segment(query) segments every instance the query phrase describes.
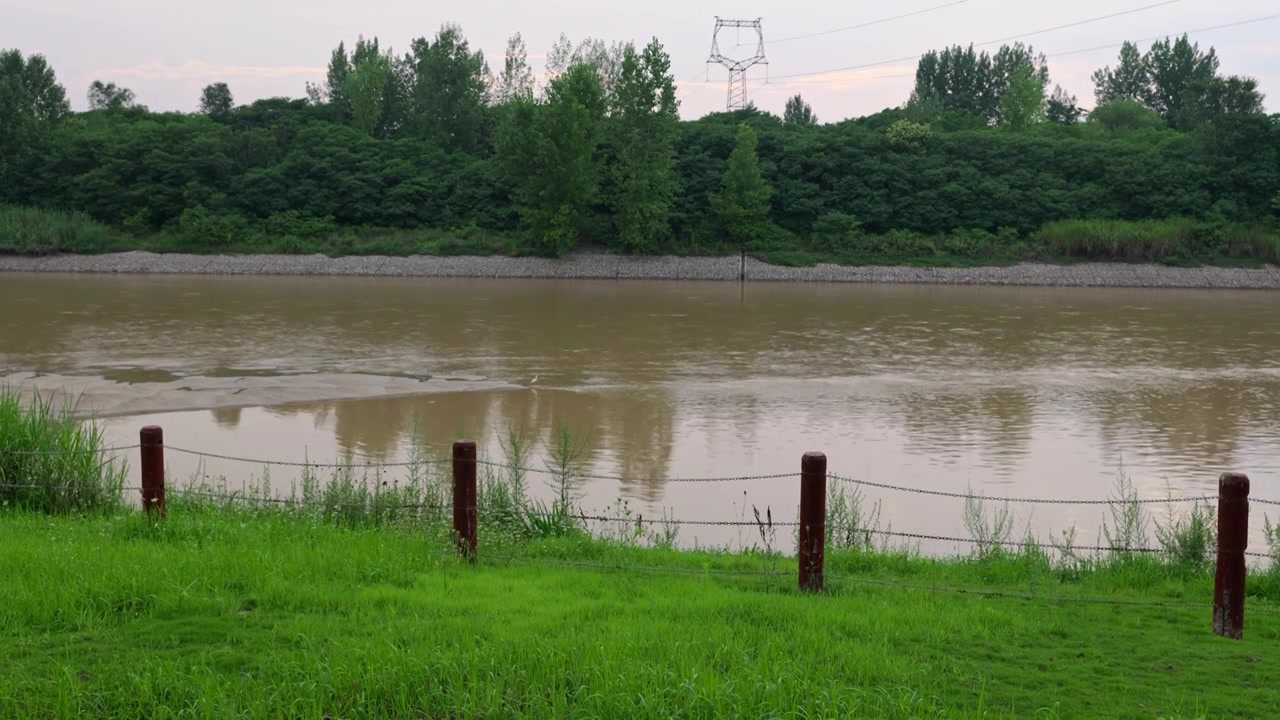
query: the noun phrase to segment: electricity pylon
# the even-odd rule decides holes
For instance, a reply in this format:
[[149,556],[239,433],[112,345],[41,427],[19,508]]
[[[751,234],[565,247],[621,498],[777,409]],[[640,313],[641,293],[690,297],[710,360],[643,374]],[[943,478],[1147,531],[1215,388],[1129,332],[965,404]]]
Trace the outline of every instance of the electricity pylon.
[[[747,108],[746,88],[746,74],[748,69],[758,64],[768,64],[765,52],[761,17],[754,20],[726,20],[717,16],[710,56],[707,63],[716,62],[729,70],[729,79],[727,103],[727,111]],[[738,60],[728,57],[722,53],[719,46],[720,32],[726,28],[738,28],[739,36],[743,28],[754,30],[757,41],[756,53],[748,58]]]

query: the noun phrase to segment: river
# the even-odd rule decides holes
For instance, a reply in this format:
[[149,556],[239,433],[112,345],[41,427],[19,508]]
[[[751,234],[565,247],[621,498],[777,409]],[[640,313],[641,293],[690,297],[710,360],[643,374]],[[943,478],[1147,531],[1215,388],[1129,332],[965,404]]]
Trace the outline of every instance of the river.
[[[621,498],[637,513],[701,520],[741,520],[754,506],[780,520],[795,520],[798,479],[669,484],[664,478],[797,473],[803,451],[824,451],[834,474],[894,485],[997,496],[1103,499],[1122,468],[1144,497],[1215,494],[1217,476],[1227,470],[1250,474],[1254,496],[1280,500],[1280,294],[1254,291],[673,282],[277,277],[8,275],[0,276],[0,375],[9,385],[77,394],[83,410],[101,418],[111,443],[135,443],[141,425],[160,424],[170,445],[221,455],[286,460],[393,462],[405,459],[414,439],[441,456],[458,435],[478,440],[483,454],[499,460],[501,437],[514,427],[546,440],[555,424],[566,424],[583,443],[585,472],[626,478],[586,482],[580,504],[599,511]],[[895,531],[964,536],[961,501],[869,488],[865,494]],[[1015,505],[1019,537],[1028,526],[1044,541],[1075,523],[1084,542],[1095,539],[1106,508],[1070,505]],[[169,468],[179,484],[199,472],[235,485],[263,477],[263,466],[168,453]],[[735,545],[753,540],[737,528],[682,528],[681,542]],[[1268,510],[1274,522],[1280,508],[1254,506],[1255,532]],[[272,468],[272,482],[287,487],[290,468]],[[966,551],[966,545],[931,543],[927,551]],[[531,490],[545,497],[549,487],[531,475]],[[530,462],[542,467],[545,441]],[[1266,550],[1256,531],[1250,550]]]

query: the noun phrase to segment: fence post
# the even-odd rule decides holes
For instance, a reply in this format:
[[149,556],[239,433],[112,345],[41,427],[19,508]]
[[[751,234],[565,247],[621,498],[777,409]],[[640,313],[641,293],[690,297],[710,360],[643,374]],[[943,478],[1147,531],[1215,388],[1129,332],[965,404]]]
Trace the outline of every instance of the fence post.
[[799,586],[802,591],[821,592],[824,584],[824,570],[826,507],[827,459],[824,453],[808,452],[802,457],[799,545]]
[[1246,568],[1246,553],[1248,536],[1248,498],[1250,482],[1247,476],[1235,473],[1225,473],[1219,477],[1218,528],[1218,546],[1214,596],[1213,628],[1217,635],[1233,639],[1243,639]]
[[478,540],[477,475],[477,447],[475,441],[456,441],[453,446],[452,464],[453,480],[453,514],[454,538],[460,552],[474,564],[476,560]]
[[164,448],[162,428],[157,426],[146,426],[140,430],[141,478],[142,501],[144,512],[149,516],[156,512],[162,520],[167,517],[165,494]]

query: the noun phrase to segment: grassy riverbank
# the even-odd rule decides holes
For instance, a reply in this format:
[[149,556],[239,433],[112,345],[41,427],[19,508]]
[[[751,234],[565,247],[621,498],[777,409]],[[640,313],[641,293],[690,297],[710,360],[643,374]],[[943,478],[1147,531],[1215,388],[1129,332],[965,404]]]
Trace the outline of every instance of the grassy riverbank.
[[[1087,220],[1050,223],[1036,233],[961,231],[940,235],[900,232],[869,234],[854,228],[826,233],[785,247],[755,250],[750,255],[768,263],[786,266],[810,266],[820,263],[859,266],[961,267],[1008,265],[1022,261],[1074,262],[1089,261],[1151,262],[1172,265],[1254,266],[1280,262],[1280,230],[1265,226],[1172,219],[1141,222]],[[535,250],[516,235],[465,228],[454,231],[337,227],[328,221],[295,217],[267,220],[254,224],[204,217],[161,230],[137,234],[100,224],[82,213],[0,206],[0,255],[98,254],[131,251],[203,254],[263,254],[349,256],[528,256]],[[728,245],[720,248],[671,248],[667,254],[697,256],[738,253]]]
[[310,515],[186,503],[179,495],[165,524],[153,525],[132,511],[78,519],[7,512],[0,519],[0,716],[7,717],[708,717],[978,717],[1265,718],[1280,714],[1280,591],[1275,572],[1252,577],[1245,641],[1227,641],[1210,632],[1211,574],[1147,559],[1118,560],[1067,573],[1033,552],[937,562],[903,553],[835,552],[828,558],[829,592],[817,598],[795,591],[794,561],[758,551],[734,554],[647,549],[577,535],[520,542],[484,535],[484,560],[475,568],[457,563],[441,534],[410,523],[348,528]]
[[245,492],[194,478],[187,486],[171,485],[167,521],[153,521],[120,501],[121,470],[114,461],[84,464],[99,436],[93,425],[73,423],[69,409],[4,394],[0,409],[0,486],[25,490],[0,504],[0,717],[51,718],[821,717],[1269,718],[1280,711],[1280,564],[1260,561],[1248,579],[1245,641],[1219,639],[1210,630],[1212,512],[1200,505],[1155,529],[1160,548],[1139,554],[1148,520],[1122,475],[1103,538],[1111,551],[1012,544],[1010,515],[970,498],[964,516],[976,549],[969,556],[935,560],[880,539],[878,512],[838,483],[828,501],[827,591],[818,597],[796,591],[796,561],[777,552],[789,527],[759,527],[760,542],[733,551],[677,550],[679,525],[669,517],[645,526],[624,507],[604,511],[615,519],[594,522],[574,516],[576,443],[564,427],[550,439],[552,502],[530,499],[523,470],[528,446],[518,433],[507,438],[507,469],[486,465],[480,477],[480,560],[474,567],[459,561],[450,545],[448,485],[418,448],[400,478],[361,478],[348,466],[323,479],[309,469],[294,492],[280,495],[264,479]]

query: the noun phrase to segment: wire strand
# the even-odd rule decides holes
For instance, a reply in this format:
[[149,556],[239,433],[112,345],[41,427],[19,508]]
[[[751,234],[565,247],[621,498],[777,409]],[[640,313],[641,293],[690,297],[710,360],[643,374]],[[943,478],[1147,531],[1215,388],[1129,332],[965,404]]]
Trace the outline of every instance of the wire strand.
[[[1213,496],[1191,496],[1172,498],[1083,500],[1044,498],[1028,498],[992,496],[899,486],[855,479],[838,475],[828,474],[829,479],[850,484],[908,493],[963,499],[977,499],[987,501],[1032,504],[1075,505],[1114,505],[1130,503],[1145,504],[1175,504],[1189,502],[1213,502],[1218,499]],[[1250,499],[1265,504],[1273,504],[1268,500]]]
[[970,0],[956,0],[952,2],[890,17],[822,31],[785,37],[773,40],[766,41],[765,45],[788,42],[796,40],[818,37],[873,26],[929,13],[967,3]]
[[[973,588],[908,583],[827,572],[824,577],[825,583],[843,583],[929,593],[943,593],[991,598],[1046,602],[1053,604],[1077,604],[1205,611],[1211,610],[1213,605],[1172,601],[1146,601],[1121,598],[1104,598],[1085,596],[1053,595]],[[481,559],[491,564],[522,564],[573,569],[698,577],[770,578],[795,578],[795,571],[712,569],[697,569],[564,560],[508,555]],[[1280,609],[1248,605],[1248,611],[1264,614],[1280,614]]]
[[77,450],[68,450],[64,449],[52,450],[4,450],[3,455],[34,456],[59,456],[68,455],[72,456],[85,453],[96,454],[101,454],[139,449],[142,445],[134,444],[135,445],[113,446],[93,449]]
[[[1060,57],[1124,46],[1125,42],[1147,42],[1161,39],[1174,35],[1188,35],[1208,32],[1264,22],[1280,19],[1280,14],[1273,14],[1234,22],[1147,37],[1134,41],[1129,41],[1045,54],[1046,58]],[[921,59],[925,53],[880,61],[830,69],[771,76],[770,83],[847,71],[865,69]],[[979,47],[1040,34],[1052,30],[1046,29],[1007,37],[997,40],[974,43],[974,47]],[[915,72],[863,77],[858,80],[871,80],[913,76]],[[1091,19],[1087,22],[1095,22],[1102,19],[1107,19],[1115,15]],[[1080,21],[1077,25],[1087,21]]]
[[211,459],[260,465],[326,469],[397,468],[447,464],[450,460],[420,459],[411,461],[387,463],[381,462],[318,463],[307,461],[302,462],[242,457],[211,453],[167,445],[165,449],[176,453]]

